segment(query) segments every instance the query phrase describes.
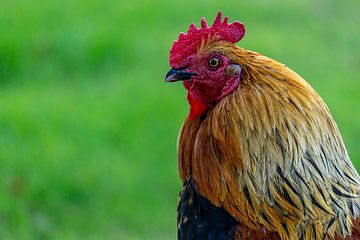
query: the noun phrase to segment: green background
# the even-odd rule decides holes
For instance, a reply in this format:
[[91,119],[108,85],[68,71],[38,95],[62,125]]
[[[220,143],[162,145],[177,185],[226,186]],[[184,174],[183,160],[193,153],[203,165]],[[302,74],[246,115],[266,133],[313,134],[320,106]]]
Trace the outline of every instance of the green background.
[[164,84],[164,77],[169,68],[168,53],[174,39],[193,22],[199,24],[200,17],[205,16],[210,23],[219,9],[232,20],[241,20],[247,28],[246,36],[238,45],[257,51],[286,64],[310,82],[325,100],[338,124],[353,162],[360,169],[360,29],[359,0],[279,1],[261,0],[233,1],[118,1],[74,0],[34,1],[0,0],[0,239],[174,239],[176,235],[176,207],[180,181],[177,173],[176,142],[178,131],[188,111],[186,93],[181,84]]

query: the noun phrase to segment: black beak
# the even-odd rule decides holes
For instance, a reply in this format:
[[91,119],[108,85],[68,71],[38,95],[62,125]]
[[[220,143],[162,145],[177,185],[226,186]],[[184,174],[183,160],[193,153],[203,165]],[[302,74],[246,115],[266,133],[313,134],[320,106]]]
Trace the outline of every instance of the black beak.
[[173,82],[178,81],[191,80],[191,77],[197,74],[190,72],[186,72],[182,70],[184,69],[172,69],[166,74],[165,81],[168,82]]

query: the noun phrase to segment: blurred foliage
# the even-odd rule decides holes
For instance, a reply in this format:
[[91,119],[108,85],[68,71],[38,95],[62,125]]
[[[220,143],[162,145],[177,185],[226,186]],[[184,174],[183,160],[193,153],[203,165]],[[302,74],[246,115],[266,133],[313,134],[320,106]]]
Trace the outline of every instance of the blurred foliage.
[[0,7],[0,239],[174,239],[176,235],[176,205],[180,182],[177,174],[176,143],[177,134],[188,108],[184,90],[180,84],[165,84],[163,80],[168,68],[168,52],[173,40],[193,22],[199,23],[201,15],[212,21],[219,8],[233,20],[240,19],[247,27],[247,35],[238,45],[252,49],[285,63],[309,81],[327,102],[341,130],[353,162],[360,168],[360,32],[358,26],[360,20],[358,0],[276,1],[265,0],[227,1],[127,1],[65,0],[61,1],[1,0]]

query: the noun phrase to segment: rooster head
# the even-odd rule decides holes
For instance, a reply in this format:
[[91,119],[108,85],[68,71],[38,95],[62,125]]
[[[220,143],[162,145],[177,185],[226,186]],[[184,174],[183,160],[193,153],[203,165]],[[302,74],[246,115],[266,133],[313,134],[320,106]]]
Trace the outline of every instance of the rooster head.
[[201,17],[201,27],[197,28],[195,24],[191,24],[186,34],[181,32],[178,39],[179,40],[175,41],[170,51],[170,56],[169,60],[172,68],[166,75],[166,82],[183,81],[185,87],[188,91],[188,99],[190,107],[189,119],[194,119],[198,117],[224,97],[231,93],[237,88],[240,83],[241,77],[241,66],[235,61],[237,52],[234,44],[243,38],[245,31],[244,25],[239,20],[229,24],[226,16],[223,21],[221,11],[219,11],[212,25],[208,27],[205,19]]

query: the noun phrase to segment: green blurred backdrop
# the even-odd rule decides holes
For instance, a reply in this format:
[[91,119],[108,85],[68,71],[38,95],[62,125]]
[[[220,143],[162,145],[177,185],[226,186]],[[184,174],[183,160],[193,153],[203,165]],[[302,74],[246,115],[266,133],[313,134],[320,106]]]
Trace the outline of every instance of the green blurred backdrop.
[[339,126],[353,162],[360,169],[360,19],[359,14],[360,4],[359,0],[335,1],[322,0],[314,1],[262,1],[258,0],[234,1],[126,1],[74,0],[34,1],[0,0],[0,239],[174,239],[176,235],[176,205],[180,183],[177,172],[176,141],[178,131],[188,111],[185,92],[181,84],[164,84],[164,76],[168,69],[168,53],[173,40],[193,22],[199,23],[200,16],[206,16],[210,23],[219,9],[232,20],[241,19],[247,28],[246,36],[238,45],[263,53],[286,64],[309,81],[327,102]]

